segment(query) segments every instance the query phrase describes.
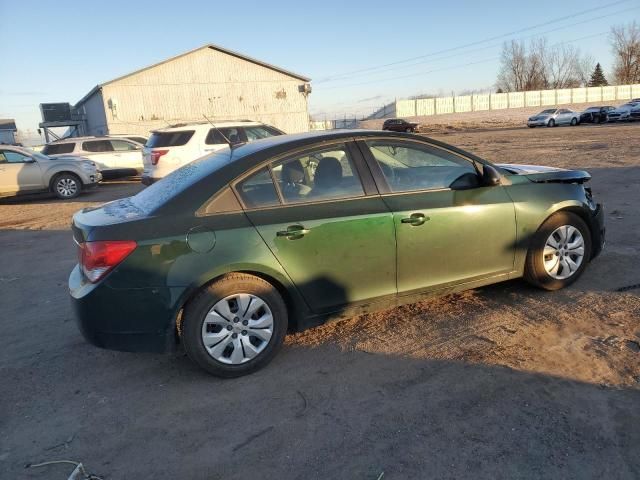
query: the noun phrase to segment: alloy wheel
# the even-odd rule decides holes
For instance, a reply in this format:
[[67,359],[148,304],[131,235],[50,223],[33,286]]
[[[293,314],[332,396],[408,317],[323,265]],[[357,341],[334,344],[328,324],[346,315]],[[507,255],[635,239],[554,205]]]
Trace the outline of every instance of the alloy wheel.
[[584,260],[585,250],[585,244],[584,239],[579,229],[571,225],[563,225],[553,231],[546,241],[543,253],[543,257],[544,267],[548,275],[559,280],[564,280],[570,277],[577,272]]
[[241,293],[228,296],[218,301],[208,312],[203,323],[201,333],[203,343],[210,356],[222,363],[236,365],[248,362],[258,356],[267,346],[273,334],[274,322],[271,310],[266,302],[256,295]]
[[72,197],[77,193],[78,187],[77,182],[73,178],[69,177],[61,177],[56,184],[56,190],[60,196],[65,198]]

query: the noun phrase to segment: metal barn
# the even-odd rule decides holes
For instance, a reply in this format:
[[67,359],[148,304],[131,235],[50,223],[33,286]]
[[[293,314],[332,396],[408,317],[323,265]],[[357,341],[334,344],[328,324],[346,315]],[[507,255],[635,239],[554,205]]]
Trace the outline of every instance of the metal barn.
[[147,135],[149,131],[179,122],[202,121],[205,115],[213,121],[249,119],[270,124],[288,133],[309,131],[309,120],[307,98],[311,90],[308,78],[215,45],[209,44],[96,86],[73,107],[73,117],[83,123],[81,130],[84,135],[127,134]]

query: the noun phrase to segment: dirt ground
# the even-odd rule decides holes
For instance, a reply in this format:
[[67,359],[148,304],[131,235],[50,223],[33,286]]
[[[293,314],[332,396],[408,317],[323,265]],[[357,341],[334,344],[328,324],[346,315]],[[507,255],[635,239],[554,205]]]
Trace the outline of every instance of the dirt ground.
[[154,478],[216,479],[265,478],[321,479],[500,478],[640,479],[640,141],[639,124],[456,132],[435,137],[497,162],[532,163],[590,170],[595,197],[606,204],[607,246],[578,282],[566,290],[550,293],[534,289],[518,280],[337,322],[289,336],[282,352],[266,369],[247,377],[227,381],[206,376],[181,355],[164,356],[103,351],[85,343],[75,326],[67,297],[66,279],[76,260],[69,225],[71,214],[80,208],[134,193],[141,187],[134,183],[110,183],[76,201],[64,202],[43,198],[0,203],[0,323],[5,341],[0,356],[0,478],[66,479],[73,467],[60,465],[27,470],[25,464],[62,459],[82,461],[88,470],[107,479]]

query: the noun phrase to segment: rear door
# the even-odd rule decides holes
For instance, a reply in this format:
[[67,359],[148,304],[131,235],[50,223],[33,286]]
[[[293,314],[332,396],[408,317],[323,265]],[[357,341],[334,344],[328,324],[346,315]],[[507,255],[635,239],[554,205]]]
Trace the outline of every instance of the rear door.
[[143,169],[143,164],[141,146],[133,142],[120,139],[112,139],[110,141],[113,150],[116,163],[120,169],[133,169],[140,173]]
[[99,166],[100,170],[116,170],[120,168],[118,158],[115,154],[111,141],[107,139],[102,139],[98,140],[88,140],[82,142],[82,148],[83,152],[81,155],[91,159],[93,161]]
[[513,203],[502,186],[486,187],[481,185],[474,164],[468,159],[448,150],[418,141],[383,138],[359,142],[370,164],[385,202],[393,213],[397,244],[397,286],[399,294],[441,287],[507,273],[513,271],[516,237],[515,211]]
[[371,177],[358,150],[349,141],[313,147],[279,159],[236,183],[235,188],[244,205],[246,214],[313,310],[317,312],[334,311],[347,304],[385,296],[396,297],[395,238],[392,215],[376,191]]

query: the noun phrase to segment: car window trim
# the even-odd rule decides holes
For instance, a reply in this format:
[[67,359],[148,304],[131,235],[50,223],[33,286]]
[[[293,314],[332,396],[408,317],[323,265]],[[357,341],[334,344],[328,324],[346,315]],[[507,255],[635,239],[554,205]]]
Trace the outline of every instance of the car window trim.
[[[468,162],[477,171],[474,165],[482,169],[487,162],[476,157],[472,158],[453,149],[445,147],[431,141],[421,141],[417,139],[380,136],[380,137],[375,136],[373,137],[361,137],[356,139],[356,144],[360,150],[370,169],[381,196],[386,196],[400,194],[407,194],[423,192],[444,191],[453,189],[446,187],[442,187],[427,189],[421,189],[398,192],[393,192],[390,187],[379,164],[367,144],[368,141],[374,141],[379,140],[389,142],[396,142],[424,146],[437,149],[454,155]],[[482,171],[477,173],[481,175]]]
[[[361,153],[355,144],[355,138],[349,137],[347,138],[326,140],[312,145],[308,145],[297,149],[279,154],[267,160],[261,162],[250,170],[245,172],[229,183],[233,191],[241,204],[243,211],[254,211],[268,209],[281,208],[349,200],[354,200],[366,198],[381,194],[376,187],[375,193],[368,193],[364,185],[361,169],[363,165],[359,164],[356,158],[361,158]],[[285,203],[278,185],[273,174],[271,165],[317,149],[329,148],[333,145],[344,145],[346,146],[349,154],[353,157],[355,170],[360,177],[361,186],[363,187],[363,195],[336,199],[321,199],[297,203]],[[279,198],[280,204],[261,207],[249,207],[245,204],[237,187],[241,183],[247,178],[267,166],[275,188]]]

